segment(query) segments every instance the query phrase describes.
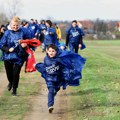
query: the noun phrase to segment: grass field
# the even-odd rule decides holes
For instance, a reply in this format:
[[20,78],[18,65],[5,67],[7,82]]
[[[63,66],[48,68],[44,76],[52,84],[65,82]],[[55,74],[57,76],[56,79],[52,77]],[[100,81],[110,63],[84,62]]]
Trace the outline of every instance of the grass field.
[[72,90],[70,87],[70,94],[68,94],[69,98],[69,111],[68,118],[71,120],[120,120],[120,41],[109,41],[105,40],[107,41],[85,41],[85,43],[87,47],[85,50],[81,51],[80,50],[80,54],[86,58],[87,58],[87,61],[83,71],[83,78],[81,81],[81,86],[72,88]]
[[[69,87],[68,92],[68,120],[119,120],[120,118],[120,40],[118,41],[109,41],[105,40],[107,41],[85,41],[85,43],[87,47],[85,50],[81,51],[80,50],[80,54],[86,58],[88,58],[87,59],[83,72],[83,78],[81,81],[81,86],[77,87]],[[22,73],[22,74],[18,91],[19,91],[20,95],[20,97],[11,97],[11,92],[5,91],[2,97],[0,97],[0,120],[23,120],[23,118],[26,113],[30,108],[31,106],[30,99],[34,97],[38,94],[40,88],[39,86],[37,76],[39,79],[38,73],[32,74],[34,74],[34,78],[30,77],[32,76],[30,73],[28,78],[24,77],[26,73]]]

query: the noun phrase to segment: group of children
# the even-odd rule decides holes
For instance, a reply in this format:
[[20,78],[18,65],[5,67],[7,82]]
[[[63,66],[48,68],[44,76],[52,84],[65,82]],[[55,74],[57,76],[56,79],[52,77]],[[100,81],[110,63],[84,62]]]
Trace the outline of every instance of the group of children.
[[[46,51],[46,55],[43,63],[41,62],[36,64],[35,67],[41,74],[41,75],[45,80],[48,90],[48,107],[49,113],[53,113],[52,112],[54,108],[54,99],[57,93],[60,89],[61,87],[65,90],[68,85],[71,86],[76,86],[80,85],[80,80],[82,77],[82,70],[84,66],[86,59],[79,55],[78,53],[78,49],[84,49],[85,45],[83,44],[82,37],[84,36],[84,32],[77,26],[77,22],[76,20],[72,21],[71,27],[67,30],[66,41],[66,43],[62,42],[60,44],[59,40],[61,39],[61,36],[58,37],[55,28],[51,27],[54,26],[50,20],[42,21],[40,25],[39,26],[35,23],[33,19],[31,19],[30,23],[29,23],[25,21],[20,26],[19,18],[15,18],[11,20],[10,27],[5,33],[1,39],[0,44],[0,48],[3,52],[4,54],[3,58],[9,83],[8,85],[8,89],[9,91],[13,88],[12,94],[16,97],[19,80],[19,76],[21,69],[22,66],[25,60],[19,56],[20,57],[19,61],[15,61],[11,58],[9,60],[7,59],[8,55],[8,52],[11,56],[9,57],[14,57],[12,55],[13,52],[19,52],[19,48],[13,48],[12,44],[16,42],[20,39],[29,39],[36,38],[41,39],[44,45],[44,50]],[[28,44],[21,44],[19,45],[25,53],[25,49],[27,45]],[[70,50],[66,50],[68,45],[69,45]],[[8,70],[12,68],[12,72]]]

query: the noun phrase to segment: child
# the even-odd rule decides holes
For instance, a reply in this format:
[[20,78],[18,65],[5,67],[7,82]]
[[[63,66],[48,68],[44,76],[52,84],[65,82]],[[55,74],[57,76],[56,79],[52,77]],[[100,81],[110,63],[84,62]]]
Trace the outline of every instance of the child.
[[66,51],[66,46],[64,42],[61,42],[60,45],[60,49],[64,51],[65,49]]
[[77,21],[75,20],[73,20],[71,26],[67,31],[66,40],[66,46],[70,45],[69,46],[70,50],[76,53],[78,53],[79,48],[82,49],[80,48],[84,49],[82,47],[83,39],[84,34],[85,35],[82,29],[80,29],[77,25]]
[[46,30],[43,31],[44,35],[44,40],[45,48],[46,48],[51,44],[56,44],[56,46],[58,42],[57,37],[56,31],[52,26],[52,21],[50,20],[46,20],[46,28],[47,26]]
[[65,90],[67,85],[74,86],[78,86],[79,84],[79,79],[82,78],[81,73],[83,67],[85,63],[85,59],[83,58],[79,55],[70,51],[62,51],[57,48],[56,45],[52,44],[48,46],[47,50],[47,54],[45,58],[44,59],[44,63],[39,63],[35,66],[38,71],[41,72],[42,77],[45,79],[49,93],[48,91],[48,107],[49,113],[53,113],[52,112],[54,108],[53,106],[54,104],[54,98],[57,93],[60,89],[60,88],[62,85]]

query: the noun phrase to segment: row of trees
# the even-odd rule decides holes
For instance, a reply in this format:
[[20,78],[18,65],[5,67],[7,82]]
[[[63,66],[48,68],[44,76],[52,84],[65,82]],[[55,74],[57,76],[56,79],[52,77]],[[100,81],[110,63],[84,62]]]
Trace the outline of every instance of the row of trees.
[[6,0],[8,1],[3,0],[0,4],[0,25],[3,24],[4,24],[9,21],[12,17],[16,15],[20,12],[20,8],[22,4],[20,0]]
[[[82,27],[82,28],[86,34],[85,37],[85,39],[103,39],[101,40],[108,39],[120,39],[120,32],[118,27],[117,24],[119,21],[108,20],[110,21],[106,20],[108,21],[97,19],[95,20],[86,20],[78,21],[81,23]],[[60,21],[58,23],[62,31],[62,35],[64,39],[65,38],[66,28],[68,28],[70,26],[71,22],[67,21],[64,22]]]
[[[117,26],[117,23],[119,23],[119,21],[108,21],[97,19],[95,20],[86,20],[78,21],[82,24],[82,28],[86,34],[86,39],[120,39],[120,26]],[[3,0],[2,4],[1,2],[0,5],[0,25],[2,24],[6,24],[13,16],[17,15],[20,11],[20,9],[22,5],[22,1],[18,0],[6,0],[8,1]],[[62,33],[62,37],[65,38],[66,29],[71,25],[71,22],[67,21],[54,21],[56,20],[51,18],[53,17],[50,17],[51,20],[59,24],[59,26],[61,29]]]

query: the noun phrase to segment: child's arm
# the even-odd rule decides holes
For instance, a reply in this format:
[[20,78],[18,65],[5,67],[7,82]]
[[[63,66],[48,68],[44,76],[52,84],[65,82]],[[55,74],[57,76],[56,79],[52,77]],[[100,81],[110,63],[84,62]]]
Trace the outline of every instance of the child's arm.
[[45,79],[46,79],[46,68],[44,64],[45,63],[37,63],[35,66],[35,67],[38,71],[39,72],[40,72],[42,77]]

